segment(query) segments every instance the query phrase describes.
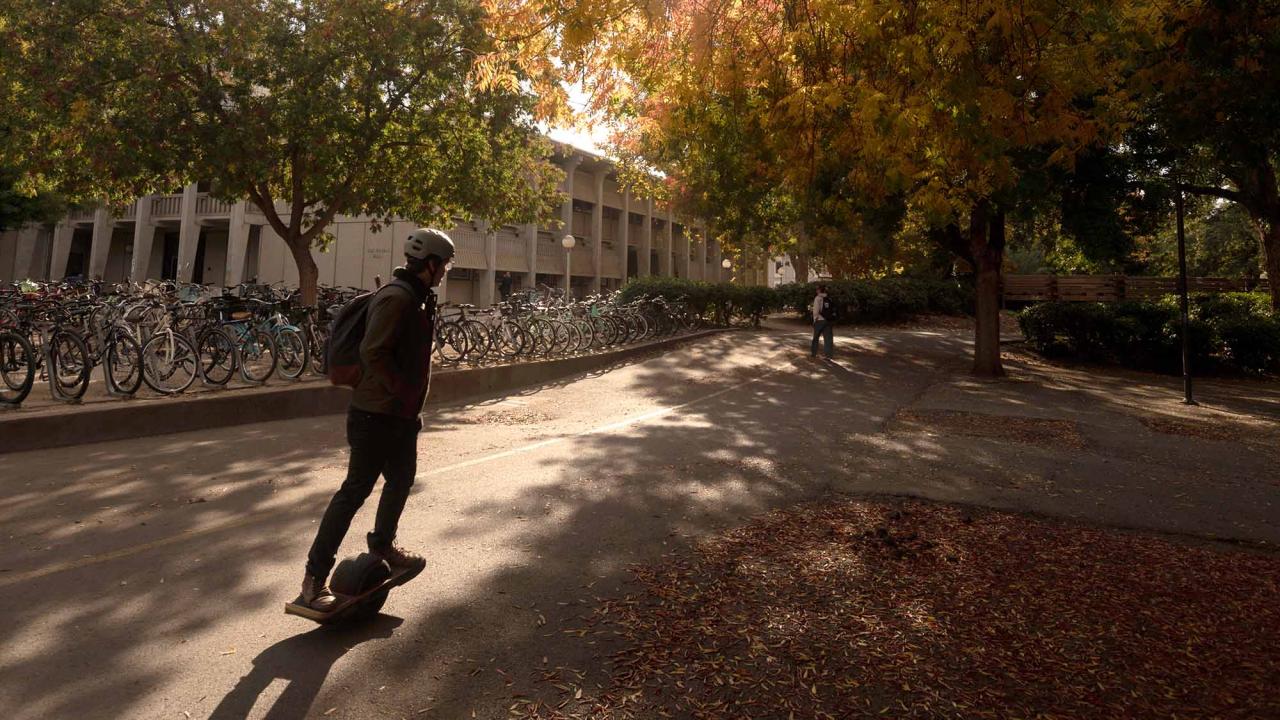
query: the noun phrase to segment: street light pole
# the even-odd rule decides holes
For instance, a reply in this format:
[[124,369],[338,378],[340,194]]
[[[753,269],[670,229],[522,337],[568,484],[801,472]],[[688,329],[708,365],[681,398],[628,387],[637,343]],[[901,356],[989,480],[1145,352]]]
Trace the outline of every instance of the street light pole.
[[564,278],[565,284],[565,294],[566,300],[572,300],[571,261],[571,254],[576,242],[573,235],[567,234],[562,237],[562,245],[566,251],[566,255],[565,274]]
[[1184,223],[1184,196],[1181,186],[1177,186],[1175,198],[1177,243],[1178,247],[1179,277],[1178,287],[1180,296],[1182,357],[1184,388],[1184,405],[1196,405],[1193,396],[1191,368],[1189,302]]

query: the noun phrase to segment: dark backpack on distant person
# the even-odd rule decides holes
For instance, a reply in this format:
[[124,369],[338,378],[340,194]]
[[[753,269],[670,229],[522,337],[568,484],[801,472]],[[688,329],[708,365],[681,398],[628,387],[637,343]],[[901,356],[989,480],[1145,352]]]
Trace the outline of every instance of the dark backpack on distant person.
[[327,376],[331,384],[354,388],[359,385],[362,378],[360,347],[367,328],[368,313],[371,301],[377,294],[397,286],[414,297],[414,289],[404,280],[396,279],[375,291],[361,294],[350,301],[337,312],[331,324],[325,351]]
[[832,300],[830,294],[823,297],[821,313],[823,319],[830,323],[834,323],[837,319],[838,313],[836,309],[836,305]]

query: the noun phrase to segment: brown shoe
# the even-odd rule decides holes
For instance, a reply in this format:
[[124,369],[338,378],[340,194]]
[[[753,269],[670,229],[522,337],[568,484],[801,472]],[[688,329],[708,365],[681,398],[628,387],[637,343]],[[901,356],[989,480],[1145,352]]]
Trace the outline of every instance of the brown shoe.
[[329,612],[337,604],[337,598],[331,591],[324,581],[307,573],[304,578],[298,603],[319,612]]
[[411,569],[420,573],[426,566],[426,558],[393,545],[382,549],[371,549],[371,553],[386,561],[393,570],[402,569]]

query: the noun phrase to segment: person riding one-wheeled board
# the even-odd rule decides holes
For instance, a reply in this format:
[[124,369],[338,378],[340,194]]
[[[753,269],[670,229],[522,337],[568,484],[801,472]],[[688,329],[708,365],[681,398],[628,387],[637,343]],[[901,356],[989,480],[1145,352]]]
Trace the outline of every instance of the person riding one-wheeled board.
[[[454,243],[442,230],[418,228],[404,241],[405,266],[394,270],[394,279],[375,292],[357,297],[339,312],[332,325],[327,355],[329,381],[354,388],[347,419],[347,438],[351,449],[348,474],[326,509],[309,553],[300,596],[285,607],[286,612],[323,623],[375,615],[393,587],[406,583],[425,569],[425,558],[394,545],[399,520],[415,478],[420,414],[428,391],[436,298],[434,290],[446,276],[455,252]],[[370,493],[380,474],[385,479],[372,532],[367,535],[369,552],[343,561],[333,575],[333,590],[325,583],[353,517]]]

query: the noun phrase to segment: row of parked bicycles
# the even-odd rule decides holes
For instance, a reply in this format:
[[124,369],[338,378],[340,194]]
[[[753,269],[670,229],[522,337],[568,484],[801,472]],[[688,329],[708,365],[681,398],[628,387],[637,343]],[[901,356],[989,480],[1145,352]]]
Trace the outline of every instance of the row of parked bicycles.
[[[331,315],[362,291],[354,288],[320,287],[316,307],[302,305],[298,292],[284,287],[248,284],[227,288],[172,283],[122,284],[25,283],[0,285],[0,406],[19,407],[38,384],[47,384],[53,400],[77,404],[98,381],[107,396],[128,398],[145,388],[162,395],[176,395],[197,387],[220,387],[232,384],[260,385],[275,377],[291,380],[325,373],[325,347]],[[464,304],[441,304],[436,319],[434,361],[442,365],[514,362],[596,351],[674,334],[702,326],[702,317],[681,303],[651,297],[620,303],[616,294],[569,302],[548,288],[515,294],[500,304],[484,309]]]

